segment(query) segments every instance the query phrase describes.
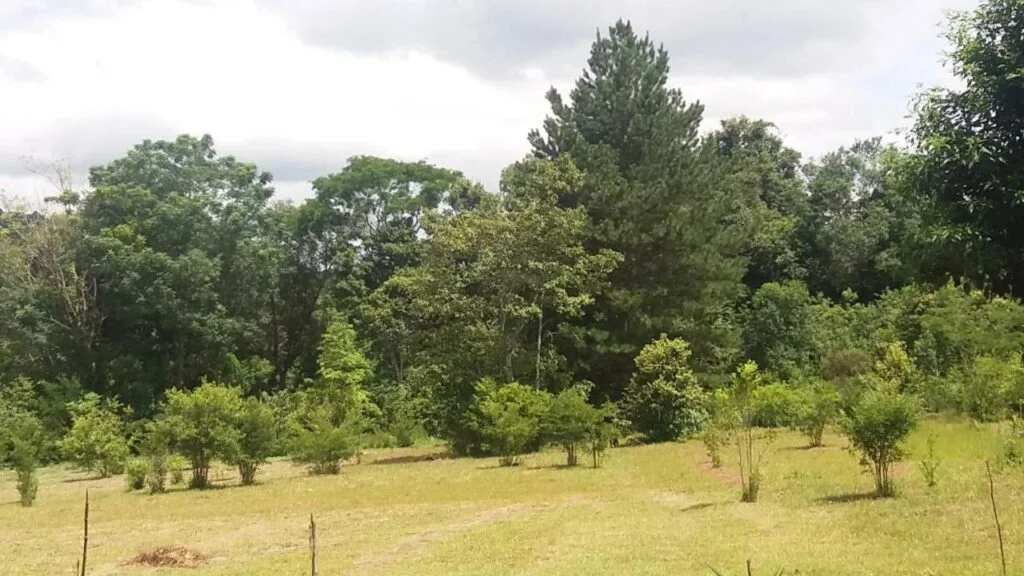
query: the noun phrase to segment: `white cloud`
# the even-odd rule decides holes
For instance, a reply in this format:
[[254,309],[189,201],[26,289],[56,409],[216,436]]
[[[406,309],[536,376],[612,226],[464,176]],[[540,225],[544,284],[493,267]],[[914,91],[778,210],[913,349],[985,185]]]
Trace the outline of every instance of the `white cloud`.
[[[20,157],[69,158],[78,169],[113,158],[143,138],[169,138],[181,132],[213,134],[220,151],[253,161],[280,175],[282,196],[302,195],[303,181],[341,168],[349,155],[367,153],[433,161],[457,168],[493,187],[501,167],[527,153],[526,131],[539,125],[547,110],[543,95],[549,83],[567,88],[573,78],[563,71],[581,69],[586,60],[585,47],[564,56],[561,63],[532,62],[529,74],[498,80],[429,48],[348,52],[327,43],[309,44],[287,16],[252,0],[120,0],[115,11],[95,8],[104,3],[91,0],[92,10],[63,11],[50,18],[36,9],[29,25],[9,27],[0,37],[0,62],[16,62],[22,74],[0,74],[0,126],[0,187],[29,196],[42,186],[26,181]],[[775,121],[794,147],[814,156],[856,138],[880,134],[900,124],[916,84],[945,81],[938,64],[938,24],[946,7],[969,7],[975,0],[867,0],[872,18],[841,39],[848,52],[831,67],[818,62],[801,73],[802,56],[783,75],[775,62],[764,75],[748,66],[724,67],[722,74],[698,66],[673,79],[689,98],[704,101],[709,121],[742,113]],[[445,34],[473,36],[472,32],[452,27]],[[754,44],[731,57],[765,50]]]

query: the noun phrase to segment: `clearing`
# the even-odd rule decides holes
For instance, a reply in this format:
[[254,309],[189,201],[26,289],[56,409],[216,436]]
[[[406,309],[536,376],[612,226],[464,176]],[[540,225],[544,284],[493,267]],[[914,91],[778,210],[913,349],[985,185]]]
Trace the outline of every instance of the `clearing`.
[[[255,487],[238,487],[234,470],[218,469],[219,489],[192,493],[176,488],[161,496],[125,492],[123,477],[93,480],[60,467],[42,470],[37,504],[28,510],[19,507],[12,473],[0,475],[0,574],[13,576],[70,574],[80,553],[83,496],[87,488],[91,496],[89,575],[164,574],[279,576],[309,574],[307,530],[310,512],[317,517],[321,575],[614,575],[709,574],[705,562],[729,574],[742,574],[747,557],[753,561],[755,574],[773,574],[779,567],[804,575],[998,575],[998,547],[983,460],[994,458],[999,444],[996,428],[930,419],[911,439],[910,458],[898,467],[901,496],[890,501],[867,498],[873,484],[839,436],[828,435],[825,448],[807,450],[802,435],[781,433],[771,447],[759,504],[740,504],[734,457],[728,452],[724,468],[711,471],[700,442],[613,449],[601,470],[559,468],[563,455],[554,451],[528,457],[524,467],[501,469],[494,459],[418,460],[436,450],[426,448],[372,452],[336,477],[309,477],[303,469],[281,460],[267,467]],[[1010,470],[996,476],[996,490],[1011,572],[1024,566],[1024,472]],[[140,553],[167,547],[181,547],[209,558],[195,569],[160,569],[130,564]],[[936,449],[942,460],[937,488],[927,489],[917,466],[929,434],[936,434]]]

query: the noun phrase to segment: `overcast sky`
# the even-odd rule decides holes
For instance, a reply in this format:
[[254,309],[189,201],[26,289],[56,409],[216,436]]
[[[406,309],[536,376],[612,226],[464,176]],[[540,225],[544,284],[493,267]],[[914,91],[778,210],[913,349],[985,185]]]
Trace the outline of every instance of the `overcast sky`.
[[944,11],[973,7],[977,0],[411,0],[0,0],[0,189],[30,200],[50,194],[46,181],[32,176],[25,159],[68,161],[77,171],[113,159],[144,138],[171,138],[183,132],[212,134],[221,153],[256,162],[274,173],[281,197],[299,198],[308,193],[308,180],[340,169],[352,154],[373,154],[428,161],[459,169],[493,189],[502,167],[527,153],[526,132],[539,125],[548,109],[543,94],[551,84],[565,91],[582,69],[595,34],[623,16],[667,47],[673,60],[673,82],[688,100],[701,100],[706,106],[706,128],[725,117],[742,114],[776,122],[788,143],[809,157],[907,124],[908,100],[920,87],[951,82],[941,64]]

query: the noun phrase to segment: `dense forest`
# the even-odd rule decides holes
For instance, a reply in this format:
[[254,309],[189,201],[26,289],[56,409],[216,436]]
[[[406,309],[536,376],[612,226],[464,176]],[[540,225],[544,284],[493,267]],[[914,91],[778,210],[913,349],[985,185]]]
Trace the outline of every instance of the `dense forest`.
[[[314,196],[299,205],[274,201],[273,176],[245,160],[218,154],[209,135],[139,143],[122,157],[89,170],[88,189],[60,188],[43,211],[10,205],[0,215],[0,420],[37,423],[39,457],[51,460],[70,450],[64,438],[82,413],[113,411],[124,424],[123,436],[143,437],[164,419],[187,418],[194,395],[228,390],[301,436],[340,430],[350,447],[353,421],[368,441],[403,441],[418,434],[442,438],[460,455],[500,451],[478,422],[515,394],[580,392],[597,411],[650,441],[698,434],[718,391],[730,388],[755,363],[767,385],[763,398],[827,384],[848,400],[869,373],[887,375],[929,411],[963,413],[980,420],[1002,419],[1024,407],[1024,174],[1024,4],[1020,0],[987,0],[975,11],[951,18],[949,63],[961,84],[924,91],[913,101],[913,124],[903,144],[866,139],[810,160],[788,147],[770,121],[741,117],[706,126],[702,105],[669,86],[670,55],[623,20],[599,35],[570,93],[549,92],[550,115],[527,137],[533,152],[504,169],[499,190],[487,190],[446,166],[358,155],[313,182]],[[16,453],[18,425],[8,424],[7,452]],[[281,413],[306,415],[290,428]]]

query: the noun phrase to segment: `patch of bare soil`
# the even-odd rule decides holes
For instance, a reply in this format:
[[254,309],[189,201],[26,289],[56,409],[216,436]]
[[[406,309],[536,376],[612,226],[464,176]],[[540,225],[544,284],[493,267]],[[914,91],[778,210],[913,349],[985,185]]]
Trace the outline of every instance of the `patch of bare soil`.
[[200,552],[179,546],[167,546],[141,552],[125,563],[130,565],[177,568],[196,568],[208,562],[209,556]]
[[738,473],[734,471],[729,471],[725,466],[717,468],[713,467],[710,459],[702,456],[695,459],[698,468],[706,472],[724,484],[731,486],[737,486],[741,484],[741,479]]

